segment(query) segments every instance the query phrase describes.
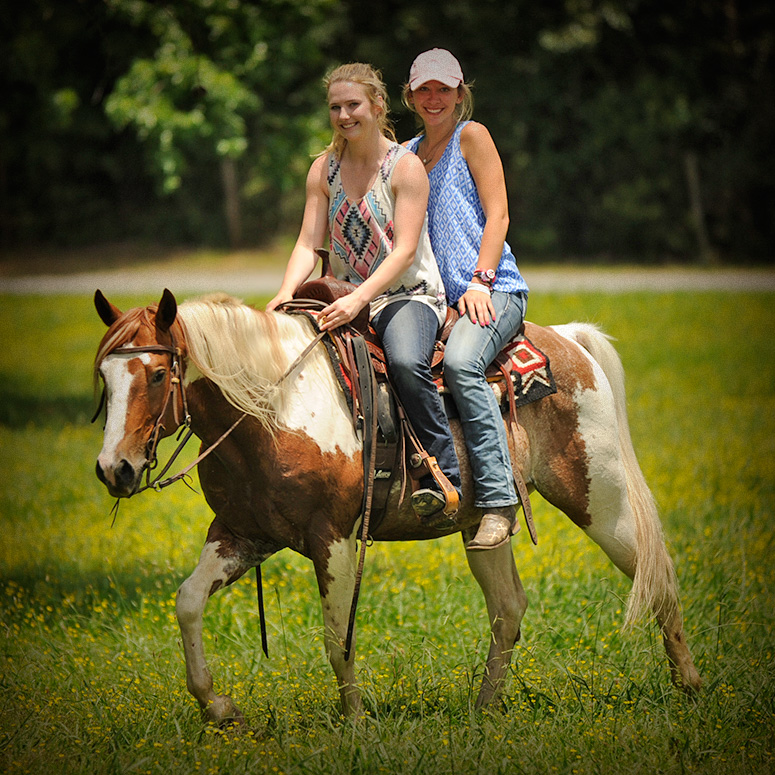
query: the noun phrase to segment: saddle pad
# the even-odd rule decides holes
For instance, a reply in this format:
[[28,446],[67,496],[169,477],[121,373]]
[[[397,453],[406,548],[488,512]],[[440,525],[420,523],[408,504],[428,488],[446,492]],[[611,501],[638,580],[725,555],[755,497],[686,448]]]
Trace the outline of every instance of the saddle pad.
[[[504,370],[508,375],[513,387],[516,409],[557,392],[548,357],[528,339],[521,331],[504,347],[491,365],[486,369],[486,376],[503,411],[508,411],[508,397],[504,389]],[[449,390],[443,382],[443,367],[440,373],[434,372],[434,380],[441,393],[449,394]]]
[[498,362],[506,362],[514,390],[516,406],[520,407],[555,393],[557,389],[551,370],[549,360],[545,354],[540,350],[523,334],[518,334],[503,349],[498,358]]

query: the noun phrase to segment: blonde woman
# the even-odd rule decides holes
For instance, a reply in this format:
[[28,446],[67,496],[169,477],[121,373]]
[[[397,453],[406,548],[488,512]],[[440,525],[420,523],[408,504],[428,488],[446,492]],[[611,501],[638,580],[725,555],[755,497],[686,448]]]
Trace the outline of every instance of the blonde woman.
[[[370,318],[384,345],[391,380],[421,442],[456,490],[460,492],[460,473],[448,422],[429,370],[435,341],[446,314],[445,292],[427,233],[428,178],[420,160],[397,143],[389,120],[387,93],[378,71],[367,64],[355,63],[339,66],[324,79],[333,138],[326,150],[311,164],[306,183],[306,201],[300,233],[290,257],[280,289],[267,306],[268,311],[291,299],[297,288],[311,276],[317,261],[315,249],[328,242],[335,275],[356,285],[354,291],[321,311],[322,330],[332,329],[352,321],[363,308],[370,304]],[[419,518],[431,525],[441,517],[447,501],[431,476],[420,481],[420,488],[411,499]]]
[[448,303],[457,305],[461,315],[450,336],[445,352],[445,378],[459,411],[475,484],[475,505],[482,508],[482,521],[475,537],[466,547],[470,550],[485,550],[500,547],[508,541],[515,524],[517,497],[513,482],[507,439],[498,404],[485,378],[485,369],[519,329],[525,316],[528,288],[517,267],[515,257],[505,240],[509,221],[507,197],[502,162],[492,138],[484,125],[470,120],[473,100],[458,60],[446,49],[433,49],[420,54],[413,62],[403,96],[405,104],[415,112],[423,132],[404,145],[418,155],[430,179],[429,232],[433,250],[445,284]]

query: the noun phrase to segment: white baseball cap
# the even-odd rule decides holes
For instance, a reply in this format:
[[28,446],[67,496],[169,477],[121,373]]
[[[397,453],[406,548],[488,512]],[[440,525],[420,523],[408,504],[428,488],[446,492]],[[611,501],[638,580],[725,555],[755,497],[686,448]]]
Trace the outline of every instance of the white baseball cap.
[[417,56],[410,68],[409,81],[409,88],[413,91],[423,84],[432,81],[437,81],[451,88],[456,88],[464,80],[461,67],[457,59],[446,49],[434,48]]

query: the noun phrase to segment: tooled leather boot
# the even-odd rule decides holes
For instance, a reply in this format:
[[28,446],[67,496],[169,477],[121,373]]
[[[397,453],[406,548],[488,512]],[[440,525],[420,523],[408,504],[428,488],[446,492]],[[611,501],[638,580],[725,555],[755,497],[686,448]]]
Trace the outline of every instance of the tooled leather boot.
[[475,537],[465,546],[468,551],[478,551],[495,549],[507,543],[513,533],[517,532],[519,528],[516,522],[516,509],[514,505],[509,506],[484,508],[484,513]]

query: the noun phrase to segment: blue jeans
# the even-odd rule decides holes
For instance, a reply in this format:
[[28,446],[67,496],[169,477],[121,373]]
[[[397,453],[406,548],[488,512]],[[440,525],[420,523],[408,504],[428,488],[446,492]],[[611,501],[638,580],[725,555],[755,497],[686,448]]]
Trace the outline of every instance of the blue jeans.
[[[439,466],[454,487],[460,492],[461,486],[459,466],[449,425],[437,388],[431,377],[431,362],[439,328],[439,320],[434,310],[422,302],[408,300],[391,302],[371,320],[372,324],[381,339],[387,362],[390,379],[420,442],[430,456],[434,456]],[[437,488],[429,475],[420,480],[420,486]]]
[[524,319],[527,303],[526,293],[492,292],[492,300],[496,315],[496,321],[487,326],[472,323],[468,316],[462,316],[455,325],[446,345],[444,363],[445,381],[455,400],[460,417],[475,485],[475,505],[479,507],[501,507],[519,503],[514,486],[506,432],[497,400],[485,377],[485,370],[504,346],[517,332]]

